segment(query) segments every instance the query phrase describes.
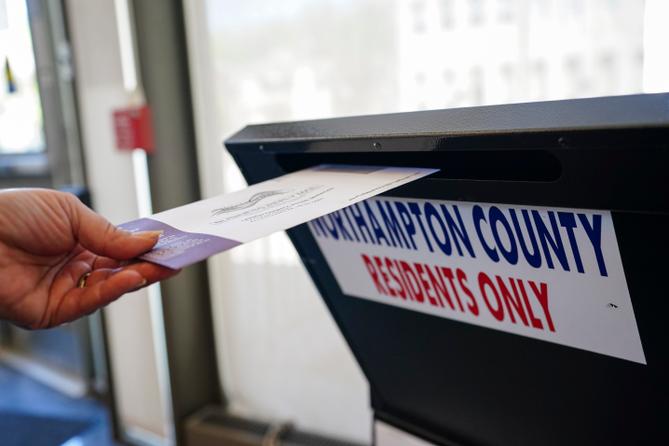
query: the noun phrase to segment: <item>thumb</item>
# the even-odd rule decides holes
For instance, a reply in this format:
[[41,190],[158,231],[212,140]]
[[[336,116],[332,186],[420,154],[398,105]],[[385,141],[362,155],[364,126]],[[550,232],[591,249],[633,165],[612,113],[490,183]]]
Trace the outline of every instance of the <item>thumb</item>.
[[134,258],[150,250],[158,241],[161,231],[152,231],[131,233],[116,227],[103,217],[93,211],[77,200],[74,210],[76,217],[74,221],[79,223],[74,228],[76,237],[81,245],[95,254],[119,260],[126,260]]

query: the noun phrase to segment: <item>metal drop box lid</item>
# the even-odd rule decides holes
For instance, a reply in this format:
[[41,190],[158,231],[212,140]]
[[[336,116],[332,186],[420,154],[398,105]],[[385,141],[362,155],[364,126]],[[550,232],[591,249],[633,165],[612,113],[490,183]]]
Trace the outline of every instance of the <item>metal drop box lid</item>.
[[[669,266],[669,94],[652,94],[466,108],[247,126],[224,142],[250,184],[321,163],[406,166],[440,168],[441,172],[386,193],[380,199],[459,204],[464,207],[543,209],[554,217],[559,209],[598,210],[613,223],[610,232],[621,267],[619,279],[626,285],[644,361],[629,360],[573,345],[557,343],[477,324],[347,294],[348,285],[317,237],[318,227],[307,223],[287,232],[370,383],[372,405],[376,418],[436,444],[650,444],[669,435],[666,421],[668,410],[666,316],[669,312],[666,284],[662,281]],[[604,336],[604,323],[593,318],[591,337]],[[581,268],[572,261],[570,274],[583,281]],[[450,266],[458,269],[458,256],[447,259]]]

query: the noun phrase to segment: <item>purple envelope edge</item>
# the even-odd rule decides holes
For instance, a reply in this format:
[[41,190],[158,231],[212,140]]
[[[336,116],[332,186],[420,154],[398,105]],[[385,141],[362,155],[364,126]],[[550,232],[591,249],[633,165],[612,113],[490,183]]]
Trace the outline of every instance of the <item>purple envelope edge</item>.
[[205,259],[212,255],[239,246],[241,242],[213,235],[181,231],[167,224],[148,218],[143,218],[119,225],[119,227],[131,232],[163,230],[163,234],[153,250],[141,256],[140,259],[173,269],[179,269]]

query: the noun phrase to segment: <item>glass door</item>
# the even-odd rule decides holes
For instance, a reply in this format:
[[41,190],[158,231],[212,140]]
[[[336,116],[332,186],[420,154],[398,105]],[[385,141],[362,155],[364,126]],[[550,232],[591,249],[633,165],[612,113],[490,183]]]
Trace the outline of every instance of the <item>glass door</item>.
[[[87,200],[77,124],[71,61],[61,1],[35,0],[0,0],[0,61],[2,68],[0,91],[0,188],[23,187],[43,187],[65,189],[76,192],[83,201]],[[29,331],[7,324],[0,330],[0,350],[3,360],[26,372],[72,395],[82,395],[90,390],[93,374],[92,346],[102,343],[91,343],[91,332],[100,332],[100,320],[97,315],[65,326],[44,331]]]

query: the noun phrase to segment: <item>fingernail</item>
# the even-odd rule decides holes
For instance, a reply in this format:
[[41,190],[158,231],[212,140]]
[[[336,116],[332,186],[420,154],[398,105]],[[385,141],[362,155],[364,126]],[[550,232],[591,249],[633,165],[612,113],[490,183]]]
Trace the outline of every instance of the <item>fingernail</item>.
[[160,230],[156,230],[158,231],[147,231],[137,232],[133,233],[133,236],[145,239],[151,239],[151,240],[156,238],[163,234],[164,231]]
[[143,279],[136,287],[131,290],[131,292],[134,291],[136,291],[142,288],[146,285],[147,285],[147,280],[145,279]]

